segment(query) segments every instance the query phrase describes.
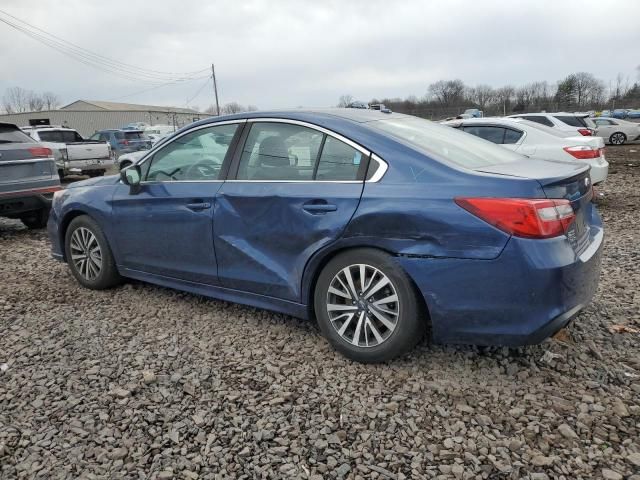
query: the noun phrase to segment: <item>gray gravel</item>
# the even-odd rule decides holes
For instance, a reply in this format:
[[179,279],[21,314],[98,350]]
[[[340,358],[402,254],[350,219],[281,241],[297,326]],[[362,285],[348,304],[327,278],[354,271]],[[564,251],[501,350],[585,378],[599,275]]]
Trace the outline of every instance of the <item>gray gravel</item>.
[[607,148],[614,163],[601,208],[608,229],[602,279],[596,299],[559,338],[534,347],[513,350],[421,345],[412,354],[386,365],[364,366],[346,360],[328,346],[313,323],[139,283],[131,283],[112,291],[95,292],[79,288],[65,266],[50,259],[45,233],[26,231],[17,221],[0,221],[0,478],[339,478],[368,479],[572,478],[640,479],[640,333],[610,331],[619,324],[640,330],[639,297],[640,147]]

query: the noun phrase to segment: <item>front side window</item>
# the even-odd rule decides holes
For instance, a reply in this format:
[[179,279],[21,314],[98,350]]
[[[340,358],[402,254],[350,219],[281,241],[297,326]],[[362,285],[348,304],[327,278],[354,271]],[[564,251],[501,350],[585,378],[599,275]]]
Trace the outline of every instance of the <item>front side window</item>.
[[152,159],[146,175],[146,181],[203,181],[219,179],[222,166],[239,124],[228,124],[196,130],[181,136],[170,142],[155,154]]
[[312,180],[314,171],[323,137],[322,133],[307,127],[283,123],[265,123],[253,123],[243,149],[238,170],[237,179],[244,180],[276,180],[291,181]]

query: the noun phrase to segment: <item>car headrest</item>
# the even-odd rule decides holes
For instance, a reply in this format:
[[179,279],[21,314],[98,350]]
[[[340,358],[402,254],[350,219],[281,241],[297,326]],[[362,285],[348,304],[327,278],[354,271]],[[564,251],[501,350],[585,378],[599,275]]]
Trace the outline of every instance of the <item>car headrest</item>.
[[290,166],[290,162],[289,158],[288,149],[282,137],[278,136],[272,136],[265,139],[260,143],[258,152],[260,157],[260,165],[274,167]]

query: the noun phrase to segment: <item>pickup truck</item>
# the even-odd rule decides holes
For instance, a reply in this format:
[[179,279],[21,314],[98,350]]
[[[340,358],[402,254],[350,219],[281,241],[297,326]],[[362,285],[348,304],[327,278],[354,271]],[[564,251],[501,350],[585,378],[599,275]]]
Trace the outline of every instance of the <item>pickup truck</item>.
[[92,177],[104,175],[105,171],[113,164],[111,149],[108,143],[83,139],[77,131],[69,128],[54,126],[40,126],[36,127],[23,127],[22,130],[32,138],[60,154],[55,155],[57,168],[60,178],[72,174],[88,175]]
[[0,217],[19,219],[30,229],[42,228],[46,225],[54,193],[61,190],[60,180],[56,174],[56,167],[51,149],[36,142],[13,124],[0,123]]

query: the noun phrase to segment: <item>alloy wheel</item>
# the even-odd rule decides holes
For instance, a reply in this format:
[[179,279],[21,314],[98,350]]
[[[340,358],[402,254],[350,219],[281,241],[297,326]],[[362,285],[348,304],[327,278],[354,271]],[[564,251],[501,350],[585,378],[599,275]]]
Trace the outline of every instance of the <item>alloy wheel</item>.
[[611,137],[610,139],[611,143],[616,145],[620,145],[624,144],[625,138],[625,136],[621,133],[614,133]]
[[84,227],[79,227],[72,233],[70,241],[71,258],[74,265],[78,272],[87,280],[94,280],[100,273],[102,269],[102,254],[100,246],[94,234],[88,229]]
[[400,313],[400,304],[396,289],[390,279],[378,269],[370,265],[364,264],[354,264],[341,269],[334,277],[329,285],[326,303],[328,315],[332,325],[343,340],[357,347],[373,347],[384,343],[393,333],[397,325]]

